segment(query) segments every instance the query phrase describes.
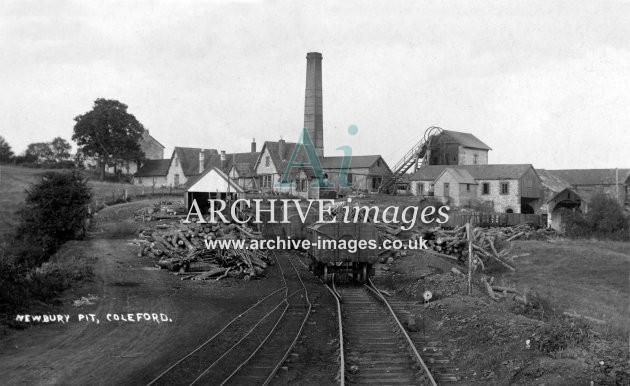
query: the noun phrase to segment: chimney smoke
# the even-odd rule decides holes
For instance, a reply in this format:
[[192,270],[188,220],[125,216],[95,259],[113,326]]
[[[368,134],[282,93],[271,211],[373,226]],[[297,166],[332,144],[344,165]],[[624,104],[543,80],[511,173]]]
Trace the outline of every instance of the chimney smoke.
[[313,142],[317,155],[321,157],[324,153],[323,140],[323,115],[322,92],[322,57],[321,53],[313,52],[307,54],[306,88],[305,93],[304,126],[307,130],[310,137]]

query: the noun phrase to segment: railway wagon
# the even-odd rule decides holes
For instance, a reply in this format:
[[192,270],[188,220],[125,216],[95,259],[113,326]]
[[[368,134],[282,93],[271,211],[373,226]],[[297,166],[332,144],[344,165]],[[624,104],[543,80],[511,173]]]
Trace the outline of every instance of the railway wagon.
[[[310,258],[313,271],[315,275],[320,277],[327,283],[330,279],[332,273],[347,272],[352,274],[354,278],[362,282],[367,282],[368,278],[374,275],[373,265],[378,259],[378,248],[359,248],[358,241],[364,239],[366,243],[372,240],[378,244],[379,240],[378,232],[374,225],[367,223],[318,223],[307,228],[308,238],[311,244],[308,254]],[[338,247],[345,243],[345,248]]]

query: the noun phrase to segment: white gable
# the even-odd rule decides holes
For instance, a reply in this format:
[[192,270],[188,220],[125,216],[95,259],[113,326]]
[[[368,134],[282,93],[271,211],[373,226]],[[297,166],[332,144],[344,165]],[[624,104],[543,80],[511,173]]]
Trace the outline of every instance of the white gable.
[[215,168],[213,168],[206,173],[188,189],[188,192],[207,192],[211,193],[216,192],[228,192],[239,193],[244,192],[242,188],[232,181],[222,172]]

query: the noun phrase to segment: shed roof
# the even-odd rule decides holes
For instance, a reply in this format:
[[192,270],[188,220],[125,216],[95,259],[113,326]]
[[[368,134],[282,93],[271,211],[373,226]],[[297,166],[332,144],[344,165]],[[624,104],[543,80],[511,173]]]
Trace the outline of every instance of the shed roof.
[[213,167],[208,169],[198,176],[188,181],[186,185],[188,186],[187,191],[190,192],[235,192],[240,193],[244,191],[240,186],[233,181],[223,172],[219,168]]
[[547,170],[543,169],[537,169],[538,174],[544,187],[548,189],[553,192],[559,192],[567,188],[571,187],[571,184],[566,181],[558,176],[559,175],[554,174]]
[[566,169],[564,170],[548,170],[548,172],[566,181],[572,185],[615,185],[617,182],[617,170],[618,172],[618,180],[620,184],[622,184],[627,181],[630,176],[630,169]]
[[489,165],[426,165],[417,170],[409,179],[413,181],[434,181],[445,169],[449,168],[467,171],[475,180],[488,180],[511,179],[518,179],[524,175],[529,169],[534,167],[530,164],[491,164]]
[[147,160],[144,164],[135,174],[136,177],[138,177],[167,176],[171,160],[169,159],[157,159],[155,160]]
[[443,133],[447,135],[464,147],[474,148],[478,149],[491,150],[491,148],[486,144],[479,139],[477,137],[470,133],[461,132],[449,130],[443,130]]

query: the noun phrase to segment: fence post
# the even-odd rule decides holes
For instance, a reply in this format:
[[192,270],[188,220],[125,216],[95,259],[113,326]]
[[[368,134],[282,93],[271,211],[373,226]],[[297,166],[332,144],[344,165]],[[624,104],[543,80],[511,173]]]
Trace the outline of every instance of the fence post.
[[473,252],[472,241],[472,229],[471,224],[469,221],[466,225],[467,234],[468,242],[468,279],[467,292],[469,296],[472,294],[472,256]]

